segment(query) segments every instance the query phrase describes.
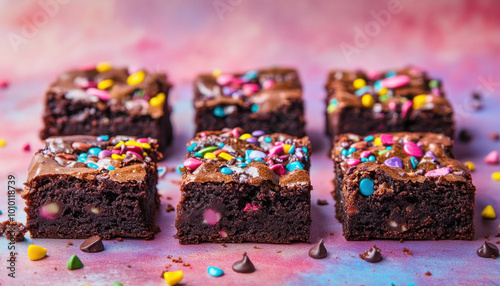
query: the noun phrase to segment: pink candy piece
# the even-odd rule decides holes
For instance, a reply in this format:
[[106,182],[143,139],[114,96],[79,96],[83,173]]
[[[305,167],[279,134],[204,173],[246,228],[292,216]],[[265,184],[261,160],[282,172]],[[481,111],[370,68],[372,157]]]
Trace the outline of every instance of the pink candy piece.
[[360,161],[362,160],[357,159],[347,159],[346,162],[349,167],[352,167],[357,165],[362,162]]
[[140,158],[141,160],[143,158],[142,155],[141,155],[136,152],[128,150],[126,153],[127,154],[131,154],[136,156]]
[[284,168],[281,164],[276,164],[271,166],[270,165],[270,169],[274,171],[278,176],[284,175],[286,172]]
[[143,154],[144,152],[142,148],[137,146],[126,146],[126,151],[130,151],[134,152],[138,154]]
[[244,212],[248,210],[257,210],[260,209],[256,206],[254,206],[249,203],[248,202],[243,210]]
[[408,112],[412,106],[413,104],[413,102],[409,100],[402,104],[401,111],[401,116],[404,117],[408,114]]
[[269,156],[278,155],[279,155],[285,152],[284,151],[283,145],[277,145],[275,146],[274,146],[270,148],[269,147],[268,153],[269,151]]
[[217,223],[221,218],[221,214],[211,209],[208,209],[204,211],[204,220],[203,222],[212,226],[217,224]]
[[273,80],[266,80],[262,83],[262,87],[265,89],[272,89],[270,88],[274,87],[275,84]]
[[444,176],[452,172],[452,170],[448,167],[443,167],[445,168],[441,168],[433,170],[430,171],[425,174],[426,177],[432,178]]
[[110,99],[111,97],[109,93],[107,91],[94,88],[88,88],[86,91],[87,93],[95,96],[101,99],[102,100],[106,101]]
[[188,158],[183,164],[184,167],[193,171],[199,167],[199,166],[203,164],[203,162],[194,158]]
[[361,159],[362,158],[366,158],[370,156],[372,153],[372,151],[368,150],[364,150],[366,151],[362,151],[360,154]]
[[245,95],[251,95],[255,93],[260,89],[259,85],[251,83],[246,83],[248,84],[243,84],[242,88],[244,96]]
[[227,85],[233,81],[234,80],[234,76],[230,74],[222,74],[216,78],[216,82],[220,85]]
[[392,101],[388,103],[388,105],[391,111],[392,110],[396,110],[397,106],[398,105],[394,102]]
[[201,132],[200,135],[202,138],[206,138],[207,136],[208,135],[204,132]]
[[282,142],[278,141],[273,144],[276,146],[284,146],[285,145],[284,142]]
[[234,128],[231,132],[233,136],[233,137],[238,138],[239,138],[240,135],[238,129],[236,128]]
[[410,142],[405,143],[403,148],[406,154],[410,156],[421,157],[422,157],[423,153],[422,149],[416,144],[415,143],[410,141]]
[[383,145],[392,145],[394,143],[393,136],[389,134],[381,134],[380,137],[381,141]]
[[357,142],[351,145],[350,147],[352,147],[358,150],[366,148],[368,143],[367,141],[359,141],[361,142]]
[[367,77],[371,80],[375,80],[379,78],[380,77],[380,73],[377,71],[368,71],[369,72],[366,72]]
[[407,75],[397,75],[382,80],[382,86],[388,88],[395,88],[403,86],[409,83],[410,79]]
[[112,154],[122,154],[121,150],[112,150]]
[[0,88],[5,88],[9,86],[9,81],[7,80],[0,80]]
[[88,79],[81,77],[76,77],[74,80],[74,82],[78,87],[83,88],[97,87],[97,82],[89,81]]
[[136,140],[136,142],[141,143],[149,143],[149,139],[147,138],[140,138]]
[[23,150],[27,152],[29,152],[31,150],[30,145],[31,144],[26,144],[23,146]]
[[498,151],[492,151],[487,155],[485,156],[484,161],[485,163],[492,164],[498,164],[500,162],[499,155]]

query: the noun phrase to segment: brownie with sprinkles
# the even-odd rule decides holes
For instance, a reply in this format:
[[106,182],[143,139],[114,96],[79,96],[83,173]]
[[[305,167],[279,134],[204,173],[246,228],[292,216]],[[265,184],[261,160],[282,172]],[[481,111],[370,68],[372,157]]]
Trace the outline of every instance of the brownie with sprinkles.
[[227,243],[255,242],[260,243],[279,243],[308,242],[311,222],[310,211],[310,192],[312,188],[309,175],[311,146],[308,137],[300,138],[279,133],[267,134],[263,131],[258,130],[245,134],[241,128],[235,128],[218,131],[208,131],[197,133],[195,137],[187,143],[187,157],[182,167],[183,175],[181,187],[181,197],[177,210],[176,226],[177,232],[176,237],[181,244],[197,244],[202,242]]
[[440,80],[431,78],[425,72],[413,67],[383,72],[345,71],[337,70],[330,72],[326,85],[327,96],[326,101],[326,132],[332,139],[339,134],[350,133],[361,135],[366,135],[377,132],[422,132],[443,133],[453,139],[454,131],[453,111],[452,107],[446,98]]
[[297,71],[290,68],[268,68],[270,69],[253,70],[242,73],[222,73],[216,70],[211,74],[203,74],[198,76],[194,85],[195,94],[194,99],[194,106],[196,110],[195,122],[197,132],[209,130],[220,130],[227,127],[231,128],[240,127],[249,132],[261,129],[267,133],[283,133],[300,137],[305,136],[304,104],[302,97],[302,86]]
[[474,233],[473,218],[474,214],[475,190],[469,169],[454,157],[452,150],[453,140],[443,134],[402,132],[400,133],[378,133],[366,136],[343,134],[338,136],[332,151],[335,169],[335,188],[333,195],[336,201],[336,215],[343,225],[343,234],[347,240],[392,239],[420,240],[457,239],[473,239]]
[[152,239],[160,230],[153,221],[160,202],[156,187],[158,178],[156,164],[163,156],[158,150],[158,143],[156,139],[127,136],[77,136],[49,137],[45,142],[45,147],[37,152],[31,162],[22,197],[26,200],[27,226],[32,238],[65,238],[82,239],[97,235],[105,239],[116,237],[126,237]]
[[108,63],[100,63],[95,66],[88,67],[63,73],[47,90],[45,100],[45,110],[43,116],[44,127],[39,136],[43,139],[53,136],[82,135],[89,135],[98,136],[104,134],[112,136],[127,134],[132,136],[157,138],[159,144],[159,150],[162,151],[172,141],[172,128],[170,120],[170,108],[168,104],[168,96],[171,86],[165,73],[149,72],[144,69],[132,69],[113,67]]

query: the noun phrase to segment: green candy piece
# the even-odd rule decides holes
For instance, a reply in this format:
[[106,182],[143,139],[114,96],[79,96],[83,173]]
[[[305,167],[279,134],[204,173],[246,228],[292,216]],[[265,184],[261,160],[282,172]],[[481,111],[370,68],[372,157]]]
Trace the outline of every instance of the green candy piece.
[[327,109],[327,113],[329,113],[329,114],[334,112],[337,108],[337,105],[329,104],[331,105],[328,105]]
[[198,151],[198,153],[202,154],[200,155],[205,155],[205,153],[211,152],[216,150],[219,149],[218,147],[214,146],[208,146],[210,147],[206,147]]
[[388,96],[386,95],[380,95],[379,98],[380,103],[381,102],[385,102],[388,98]]
[[123,284],[119,282],[115,282],[111,285],[114,286],[123,286]]
[[69,260],[67,264],[69,270],[71,270],[83,268],[83,264],[79,258],[75,255],[72,255]]
[[382,150],[378,152],[378,155],[381,155],[389,151],[390,150]]

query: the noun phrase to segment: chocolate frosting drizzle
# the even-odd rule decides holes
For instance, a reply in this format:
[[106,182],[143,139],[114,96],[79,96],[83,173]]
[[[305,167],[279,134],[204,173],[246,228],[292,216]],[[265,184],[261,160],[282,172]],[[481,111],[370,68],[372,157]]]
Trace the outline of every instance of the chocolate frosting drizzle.
[[183,173],[183,184],[194,182],[229,182],[246,183],[256,185],[266,182],[279,186],[291,187],[296,186],[310,186],[309,174],[311,146],[308,137],[299,138],[279,133],[271,134],[266,134],[262,131],[255,131],[250,134],[245,132],[240,128],[236,128],[219,131],[209,131],[197,133],[195,137],[187,143],[188,153],[182,169]]

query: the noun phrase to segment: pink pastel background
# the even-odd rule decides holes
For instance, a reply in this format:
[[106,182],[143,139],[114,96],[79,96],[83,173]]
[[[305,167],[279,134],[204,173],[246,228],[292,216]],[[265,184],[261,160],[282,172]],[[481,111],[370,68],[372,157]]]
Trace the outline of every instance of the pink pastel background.
[[[6,139],[7,145],[0,149],[0,189],[7,190],[7,174],[14,174],[19,188],[26,178],[26,170],[33,152],[24,152],[21,147],[29,142],[33,150],[42,146],[36,134],[40,131],[44,92],[50,82],[64,70],[104,61],[120,65],[140,66],[168,72],[175,87],[170,99],[174,112],[175,141],[164,164],[172,167],[182,162],[186,140],[193,134],[192,81],[196,74],[218,68],[226,72],[276,65],[298,67],[304,85],[308,128],[315,152],[312,157],[313,219],[311,241],[315,242],[324,236],[331,257],[323,260],[313,260],[307,256],[308,244],[278,245],[257,245],[263,249],[254,249],[254,244],[180,246],[174,238],[174,212],[165,213],[165,206],[177,204],[180,175],[171,172],[160,182],[159,189],[163,197],[157,221],[163,231],[152,241],[126,240],[122,242],[105,241],[105,252],[94,254],[83,253],[77,248],[82,241],[72,240],[74,246],[66,247],[67,240],[35,239],[16,244],[19,252],[15,279],[7,277],[7,240],[0,239],[0,285],[109,285],[118,280],[127,285],[165,285],[159,274],[166,265],[172,264],[171,270],[184,270],[186,284],[289,285],[355,284],[396,285],[478,284],[495,285],[500,284],[499,261],[479,258],[475,252],[489,234],[492,242],[500,241],[493,236],[499,232],[500,219],[484,222],[479,213],[489,203],[500,213],[500,183],[489,178],[493,171],[500,171],[500,166],[485,165],[481,160],[490,150],[500,150],[500,143],[488,140],[488,133],[500,130],[498,111],[500,107],[500,1],[360,1],[247,0],[161,1],[80,1],[74,0],[0,1],[0,81],[8,79],[10,86],[0,90],[0,138]],[[402,244],[395,241],[346,242],[341,233],[341,226],[333,215],[333,201],[329,194],[332,188],[332,164],[325,155],[328,142],[323,133],[323,86],[328,70],[335,68],[385,69],[413,64],[428,70],[431,75],[442,79],[447,93],[455,108],[458,127],[469,129],[475,138],[470,144],[457,143],[455,150],[459,159],[475,161],[478,170],[472,175],[477,186],[476,221],[477,234],[474,241],[406,242]],[[247,250],[258,271],[248,275],[233,273],[230,265],[240,257]],[[384,262],[371,265],[359,259],[357,255],[376,243],[383,250]],[[48,247],[49,257],[37,262],[29,261],[25,250],[30,243]],[[484,110],[472,111],[467,100],[475,89],[483,95]],[[71,254],[77,254],[86,266],[82,269],[70,271],[65,268]],[[218,279],[206,274],[208,265],[223,268],[226,274]],[[6,219],[7,195],[0,197],[0,222]],[[165,257],[169,254],[182,257],[192,268],[173,263]],[[24,222],[23,201],[17,197],[17,220]],[[328,206],[316,206],[317,198],[329,200]],[[347,56],[341,48],[349,45],[354,53]],[[413,257],[402,253],[403,246],[413,251]],[[389,13],[394,4],[401,9]],[[366,35],[360,44],[360,33]]]

